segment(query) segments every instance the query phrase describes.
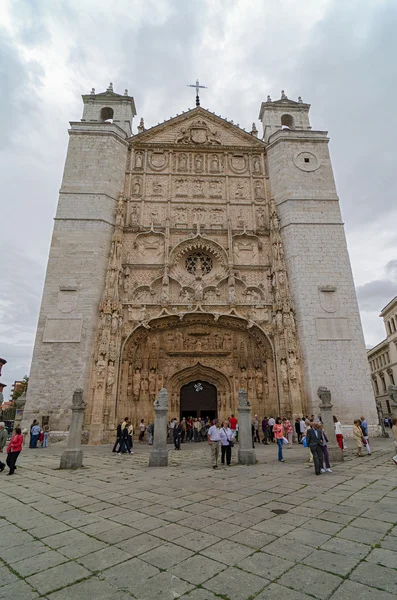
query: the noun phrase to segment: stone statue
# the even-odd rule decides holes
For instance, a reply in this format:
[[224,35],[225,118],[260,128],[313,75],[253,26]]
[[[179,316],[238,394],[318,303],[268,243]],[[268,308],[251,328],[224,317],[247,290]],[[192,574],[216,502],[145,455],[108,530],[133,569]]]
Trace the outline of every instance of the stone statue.
[[251,404],[248,400],[248,396],[247,391],[243,389],[239,389],[238,392],[238,407],[241,408],[246,408],[251,406]]
[[140,389],[141,377],[140,369],[136,367],[135,372],[133,378],[133,393],[136,398],[139,396]]
[[139,195],[140,193],[140,182],[137,180],[134,185],[134,194]]
[[331,404],[331,393],[329,389],[324,386],[319,386],[317,390],[317,394],[321,401],[323,406],[330,406]]
[[141,153],[137,153],[135,159],[135,167],[138,168],[142,168],[143,161]]
[[255,198],[259,199],[263,199],[263,193],[261,184],[258,180],[255,184]]
[[84,402],[83,395],[83,390],[81,389],[76,389],[74,393],[73,394],[72,405],[74,409],[83,409],[86,407],[86,403]]
[[391,401],[395,408],[397,408],[397,386],[395,385],[389,385],[388,388],[388,395]]
[[154,405],[155,408],[159,408],[168,409],[168,393],[166,389],[167,388],[162,388],[159,393],[158,398],[155,400]]
[[255,158],[254,161],[254,172],[257,174],[259,174],[261,171],[259,158]]

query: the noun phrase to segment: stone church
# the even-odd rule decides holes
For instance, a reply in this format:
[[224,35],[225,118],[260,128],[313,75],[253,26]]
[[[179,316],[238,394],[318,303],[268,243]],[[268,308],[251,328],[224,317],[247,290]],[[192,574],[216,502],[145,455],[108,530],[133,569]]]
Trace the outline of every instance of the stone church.
[[142,119],[134,135],[131,128],[136,111],[133,97],[114,93],[112,83],[104,93],[83,95],[83,119],[71,123],[69,145],[56,216],[31,370],[25,419],[49,417],[51,431],[66,431],[70,421],[72,392],[82,387],[87,404],[84,430],[91,444],[113,440],[116,424],[128,414],[136,426],[140,419],[153,420],[153,402],[162,386],[169,392],[169,416],[226,416],[237,412],[237,391],[246,388],[254,414],[293,417],[318,411],[317,387],[325,384],[331,391],[336,415],[347,426],[364,413],[375,432],[377,419],[355,291],[329,154],[327,132],[311,130],[308,104],[291,100],[282,92],[280,100],[262,102],[259,117],[264,129],[261,139],[254,123],[251,132],[199,106],[146,130]]

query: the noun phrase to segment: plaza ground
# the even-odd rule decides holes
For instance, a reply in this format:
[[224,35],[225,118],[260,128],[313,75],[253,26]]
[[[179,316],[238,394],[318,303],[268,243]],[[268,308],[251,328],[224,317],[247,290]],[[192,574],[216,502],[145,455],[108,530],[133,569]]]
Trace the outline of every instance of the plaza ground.
[[0,599],[94,600],[214,600],[218,598],[234,600],[306,600],[310,598],[340,600],[393,600],[397,595],[397,467],[391,460],[394,446],[391,440],[375,439],[372,456],[354,457],[352,440],[344,462],[333,466],[333,473],[316,477],[307,462],[308,451],[299,445],[285,451],[285,463],[277,463],[277,447],[257,445],[258,465],[247,467],[235,465],[212,470],[208,444],[183,444],[181,452],[170,451],[169,468],[148,468],[149,446],[135,444],[135,455],[119,457],[111,452],[111,447],[84,447],[84,469],[77,471],[58,471],[62,445],[56,443],[48,449],[23,450],[15,477],[6,477],[6,469],[0,476]]

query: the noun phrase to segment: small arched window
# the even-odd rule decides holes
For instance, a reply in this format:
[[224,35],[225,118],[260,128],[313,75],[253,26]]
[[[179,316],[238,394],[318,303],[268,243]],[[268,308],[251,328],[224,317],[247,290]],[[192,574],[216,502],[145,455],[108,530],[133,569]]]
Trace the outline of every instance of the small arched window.
[[281,118],[281,125],[289,128],[290,129],[294,129],[294,120],[292,116],[288,114],[284,114]]
[[105,107],[101,109],[100,114],[100,120],[103,122],[112,122],[114,113],[113,109],[109,107]]

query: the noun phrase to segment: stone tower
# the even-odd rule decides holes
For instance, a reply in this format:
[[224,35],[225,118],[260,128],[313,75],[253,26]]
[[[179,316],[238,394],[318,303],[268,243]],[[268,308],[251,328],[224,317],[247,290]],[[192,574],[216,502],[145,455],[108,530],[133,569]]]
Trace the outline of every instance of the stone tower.
[[76,388],[88,389],[94,340],[98,321],[98,308],[102,293],[115,217],[115,206],[124,182],[128,151],[127,139],[131,134],[131,121],[136,112],[133,98],[125,91],[124,95],[115,94],[111,83],[105,93],[95,94],[95,89],[83,97],[84,108],[82,121],[70,123],[70,138],[56,215],[32,362],[24,422],[40,415],[50,415],[51,430],[65,430],[70,419],[70,405],[73,392]]
[[364,340],[345,236],[329,153],[327,132],[311,130],[309,119],[310,105],[290,100],[283,91],[280,100],[272,102],[270,96],[261,106],[259,117],[263,125],[272,197],[276,204],[293,302],[295,308],[307,397],[310,410],[316,413],[316,391],[319,385],[325,385],[331,390],[335,412],[343,424],[352,425],[354,419],[364,414],[373,426],[373,433],[377,432],[377,415],[368,369]]

